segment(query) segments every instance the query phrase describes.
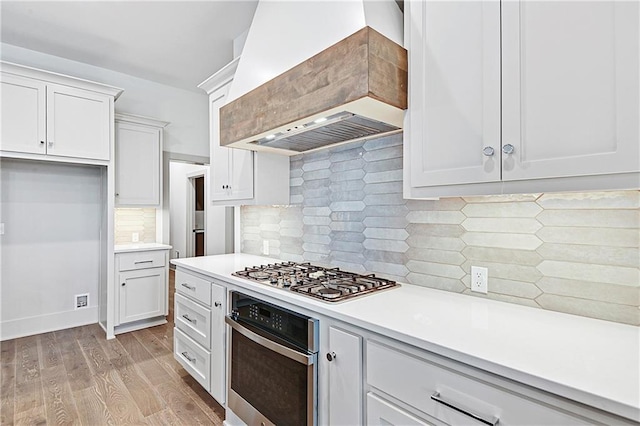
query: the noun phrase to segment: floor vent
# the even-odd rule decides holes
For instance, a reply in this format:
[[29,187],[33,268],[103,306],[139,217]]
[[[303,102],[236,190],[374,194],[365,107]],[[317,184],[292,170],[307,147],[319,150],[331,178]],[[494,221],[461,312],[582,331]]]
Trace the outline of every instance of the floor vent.
[[85,308],[89,306],[89,294],[82,294],[78,295],[75,295],[75,307],[76,311],[78,309]]

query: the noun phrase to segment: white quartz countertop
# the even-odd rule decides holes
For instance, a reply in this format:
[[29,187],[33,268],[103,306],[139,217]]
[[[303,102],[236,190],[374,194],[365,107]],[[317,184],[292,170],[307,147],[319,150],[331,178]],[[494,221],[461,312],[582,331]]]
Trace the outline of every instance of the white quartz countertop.
[[640,422],[640,328],[627,325],[538,309],[406,284],[394,289],[380,292],[336,304],[327,303],[287,291],[232,276],[232,272],[251,266],[282,261],[253,255],[233,254],[171,260],[176,266],[230,282],[235,285],[401,341],[561,396]]
[[158,243],[132,243],[128,244],[114,245],[114,252],[117,253],[131,252],[142,251],[163,250],[167,250],[172,248],[172,246],[164,244]]

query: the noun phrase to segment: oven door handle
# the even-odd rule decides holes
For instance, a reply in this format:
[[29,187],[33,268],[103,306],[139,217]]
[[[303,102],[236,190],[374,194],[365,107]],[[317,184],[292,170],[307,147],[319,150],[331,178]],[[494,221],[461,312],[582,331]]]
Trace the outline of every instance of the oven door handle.
[[284,346],[260,335],[243,326],[231,317],[226,315],[225,321],[229,326],[254,342],[281,355],[285,356],[303,365],[313,365],[315,361],[315,355],[309,355]]

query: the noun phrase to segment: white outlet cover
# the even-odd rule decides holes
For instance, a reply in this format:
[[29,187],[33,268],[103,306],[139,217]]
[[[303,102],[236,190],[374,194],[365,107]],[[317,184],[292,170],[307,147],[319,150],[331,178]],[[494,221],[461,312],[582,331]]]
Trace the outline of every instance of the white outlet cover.
[[263,240],[263,253],[264,255],[268,255],[269,253],[269,241],[267,240]]
[[139,240],[139,233],[135,232],[133,233],[132,234],[132,242],[138,242]]
[[478,292],[486,294],[488,293],[488,268],[483,267],[471,266],[471,291]]

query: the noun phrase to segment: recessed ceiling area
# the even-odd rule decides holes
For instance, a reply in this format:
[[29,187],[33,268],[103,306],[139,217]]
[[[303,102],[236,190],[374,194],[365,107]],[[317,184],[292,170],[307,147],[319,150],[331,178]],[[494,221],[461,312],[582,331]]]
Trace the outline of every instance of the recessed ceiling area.
[[0,40],[4,43],[120,72],[141,78],[198,92],[197,85],[233,59],[233,40],[249,28],[257,5],[257,0],[226,1],[0,1]]

